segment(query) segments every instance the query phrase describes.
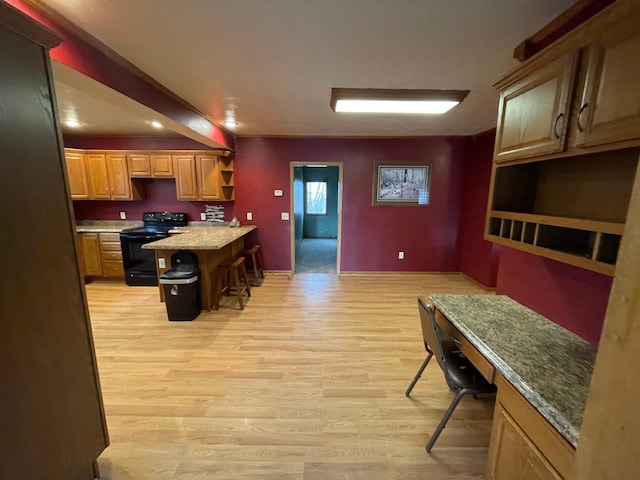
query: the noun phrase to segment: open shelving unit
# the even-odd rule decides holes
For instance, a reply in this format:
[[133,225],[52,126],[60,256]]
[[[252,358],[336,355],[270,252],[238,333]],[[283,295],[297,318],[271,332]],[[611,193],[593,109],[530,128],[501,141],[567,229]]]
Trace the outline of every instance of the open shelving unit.
[[220,183],[221,196],[223,200],[235,200],[234,171],[233,158],[227,157],[220,157],[219,169],[221,182]]
[[486,240],[611,276],[615,275],[615,268],[637,166],[639,154],[638,148],[559,159],[509,165],[495,165],[493,193],[487,218]]

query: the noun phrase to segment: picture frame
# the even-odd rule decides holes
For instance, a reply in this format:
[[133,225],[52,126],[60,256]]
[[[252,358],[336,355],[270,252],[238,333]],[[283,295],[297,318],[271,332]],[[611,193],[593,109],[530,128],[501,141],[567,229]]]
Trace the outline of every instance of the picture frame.
[[378,164],[375,169],[374,178],[374,196],[373,201],[374,205],[404,204],[425,205],[429,203],[430,167],[425,165]]

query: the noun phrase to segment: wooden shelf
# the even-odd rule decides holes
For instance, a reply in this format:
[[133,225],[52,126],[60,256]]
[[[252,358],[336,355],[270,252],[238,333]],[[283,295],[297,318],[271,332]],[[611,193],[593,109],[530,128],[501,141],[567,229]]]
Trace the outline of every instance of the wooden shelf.
[[604,274],[613,276],[621,237],[624,230],[624,224],[616,222],[607,222],[584,219],[500,211],[489,211],[488,231],[486,237],[490,241]]

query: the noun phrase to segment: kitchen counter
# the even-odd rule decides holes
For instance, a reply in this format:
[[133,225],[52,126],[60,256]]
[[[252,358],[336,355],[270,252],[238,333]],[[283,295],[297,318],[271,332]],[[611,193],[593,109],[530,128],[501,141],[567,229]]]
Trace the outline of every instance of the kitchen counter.
[[143,222],[139,221],[104,220],[84,220],[76,222],[76,233],[118,233],[125,229],[141,227]]
[[527,400],[548,421],[576,448],[597,351],[595,347],[569,331],[506,296],[482,295],[443,295],[430,296],[432,303]]
[[[142,245],[143,249],[155,250],[157,272],[159,276],[171,267],[171,257],[180,250],[190,250],[197,254],[199,270],[201,275],[201,310],[210,310],[217,307],[219,302],[220,288],[218,274],[218,265],[226,260],[237,257],[244,247],[244,236],[257,228],[253,226],[230,227],[216,226],[210,225],[205,225],[182,227],[171,230],[170,233],[176,233],[170,237]],[[160,285],[160,299],[164,302],[164,292]]]
[[170,237],[142,245],[142,249],[167,250],[217,250],[241,238],[257,227],[253,226],[227,227],[183,227],[169,231],[172,233],[180,233]]

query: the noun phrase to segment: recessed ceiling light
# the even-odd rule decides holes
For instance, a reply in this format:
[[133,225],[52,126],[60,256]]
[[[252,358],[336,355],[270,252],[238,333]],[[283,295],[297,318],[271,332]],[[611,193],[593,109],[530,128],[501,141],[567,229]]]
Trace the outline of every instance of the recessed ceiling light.
[[231,119],[228,119],[223,122],[223,123],[226,127],[231,128],[238,126],[238,124],[235,120]]
[[65,125],[72,128],[76,128],[80,126],[81,125],[79,121],[73,119],[69,119],[64,121]]
[[459,104],[468,94],[469,90],[420,90],[398,89],[351,89],[333,88],[331,96],[331,108],[336,112],[371,113],[396,113],[419,114],[442,114]]
[[158,129],[162,128],[162,124],[160,122],[156,121],[152,121],[151,124],[154,128]]

